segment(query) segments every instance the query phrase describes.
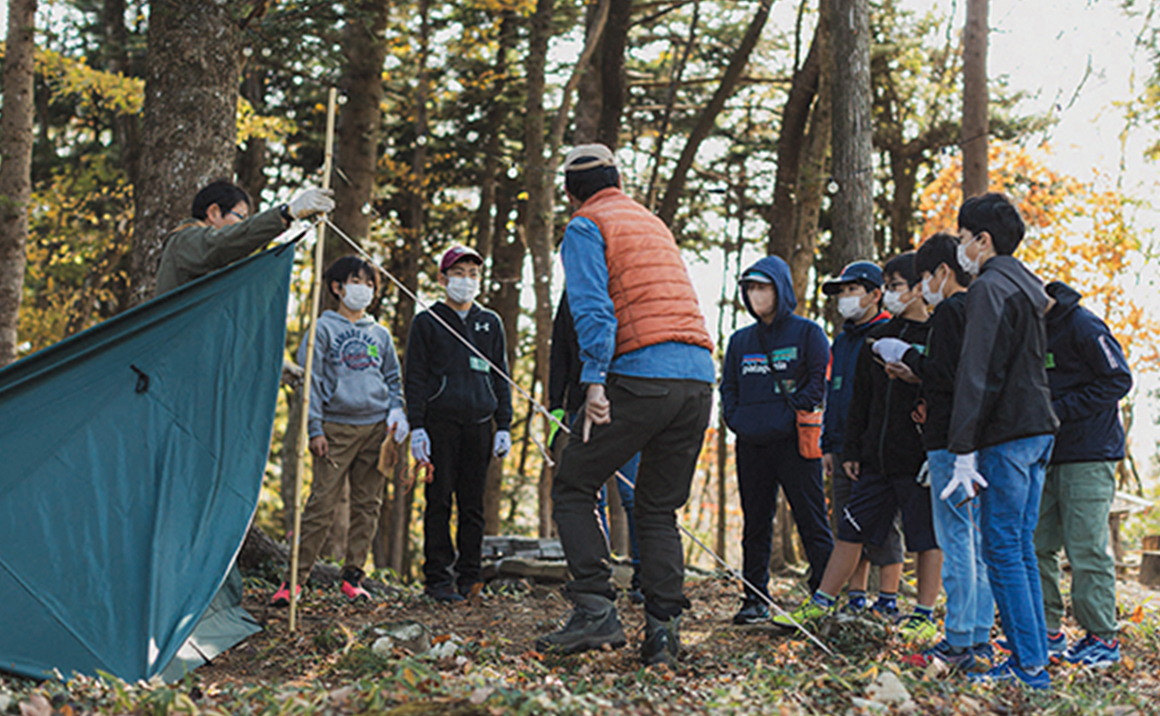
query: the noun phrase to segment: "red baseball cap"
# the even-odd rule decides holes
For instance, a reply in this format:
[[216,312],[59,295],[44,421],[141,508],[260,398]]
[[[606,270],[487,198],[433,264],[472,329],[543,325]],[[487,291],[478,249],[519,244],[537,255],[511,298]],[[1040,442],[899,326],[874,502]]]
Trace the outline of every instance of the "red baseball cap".
[[444,273],[453,265],[462,260],[469,260],[480,265],[483,265],[483,258],[477,251],[469,247],[462,245],[455,245],[445,252],[440,262],[440,272]]

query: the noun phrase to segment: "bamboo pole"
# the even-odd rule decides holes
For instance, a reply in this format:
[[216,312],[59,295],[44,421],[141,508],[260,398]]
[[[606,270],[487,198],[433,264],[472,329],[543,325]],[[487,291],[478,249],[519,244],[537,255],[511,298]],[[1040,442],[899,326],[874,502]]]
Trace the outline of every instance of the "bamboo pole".
[[[304,372],[302,408],[299,426],[299,445],[295,495],[293,539],[291,546],[289,629],[291,633],[296,632],[297,602],[297,580],[303,500],[302,495],[306,453],[309,443],[308,432],[310,397],[318,317],[320,306],[324,254],[325,222],[319,222],[316,229],[318,233],[315,245],[309,324]],[[329,189],[331,181],[337,91],[333,87],[329,89],[324,162],[322,172],[322,189]]]

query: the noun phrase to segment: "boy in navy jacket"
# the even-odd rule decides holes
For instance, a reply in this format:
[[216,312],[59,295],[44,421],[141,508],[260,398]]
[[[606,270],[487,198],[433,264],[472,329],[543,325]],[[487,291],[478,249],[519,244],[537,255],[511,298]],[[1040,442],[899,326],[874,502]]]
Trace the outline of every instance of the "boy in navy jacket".
[[[1108,515],[1115,493],[1116,465],[1125,455],[1125,436],[1119,413],[1119,401],[1132,387],[1132,376],[1120,346],[1103,321],[1079,303],[1080,294],[1062,282],[1052,282],[1045,289],[1054,302],[1047,314],[1047,372],[1054,410],[1061,423],[1044,484],[1035,541],[1045,608],[1049,655],[1077,664],[1101,667],[1121,661],[1117,636],[1115,565],[1107,550],[1109,538]],[[1065,548],[1072,571],[1072,601],[1075,618],[1086,631],[1085,637],[1068,648],[1061,626],[1064,606],[1060,589],[1059,548]]]
[[766,605],[773,518],[779,485],[789,501],[811,568],[809,583],[812,591],[819,583],[834,543],[827,519],[820,459],[805,459],[799,453],[795,410],[815,410],[823,401],[829,347],[823,330],[814,322],[794,314],[796,304],[789,266],[775,255],[759,261],[741,275],[743,301],[757,322],[732,334],[725,356],[720,391],[726,425],[737,434],[736,451],[738,481],[744,519],[743,550],[743,575],[760,594],[747,587],[743,605],[732,621],[738,624],[756,623],[770,618]]

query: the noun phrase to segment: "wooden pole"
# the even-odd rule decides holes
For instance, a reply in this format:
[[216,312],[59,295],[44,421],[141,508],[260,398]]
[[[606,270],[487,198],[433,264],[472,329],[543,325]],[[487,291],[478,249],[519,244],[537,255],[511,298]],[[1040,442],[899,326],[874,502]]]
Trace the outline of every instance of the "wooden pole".
[[[317,226],[318,235],[315,244],[310,316],[304,372],[301,417],[299,424],[299,448],[297,462],[293,536],[291,547],[289,632],[296,631],[297,584],[303,499],[302,498],[306,451],[309,443],[308,432],[310,398],[318,316],[320,306],[324,252],[325,224],[321,222]],[[328,93],[327,120],[324,161],[322,173],[322,189],[329,189],[332,169],[337,89],[331,87]]]

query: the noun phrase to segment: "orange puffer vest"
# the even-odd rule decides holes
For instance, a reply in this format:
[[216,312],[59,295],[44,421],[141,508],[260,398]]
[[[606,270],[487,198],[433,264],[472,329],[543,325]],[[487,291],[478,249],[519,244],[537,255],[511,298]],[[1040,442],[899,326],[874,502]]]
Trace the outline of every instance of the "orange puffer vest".
[[608,291],[614,305],[617,322],[615,356],[659,343],[674,342],[696,345],[712,351],[713,346],[687,270],[671,232],[662,221],[618,188],[610,187],[598,192],[588,199],[574,215],[586,218],[596,223],[606,244],[605,254],[609,276]]

